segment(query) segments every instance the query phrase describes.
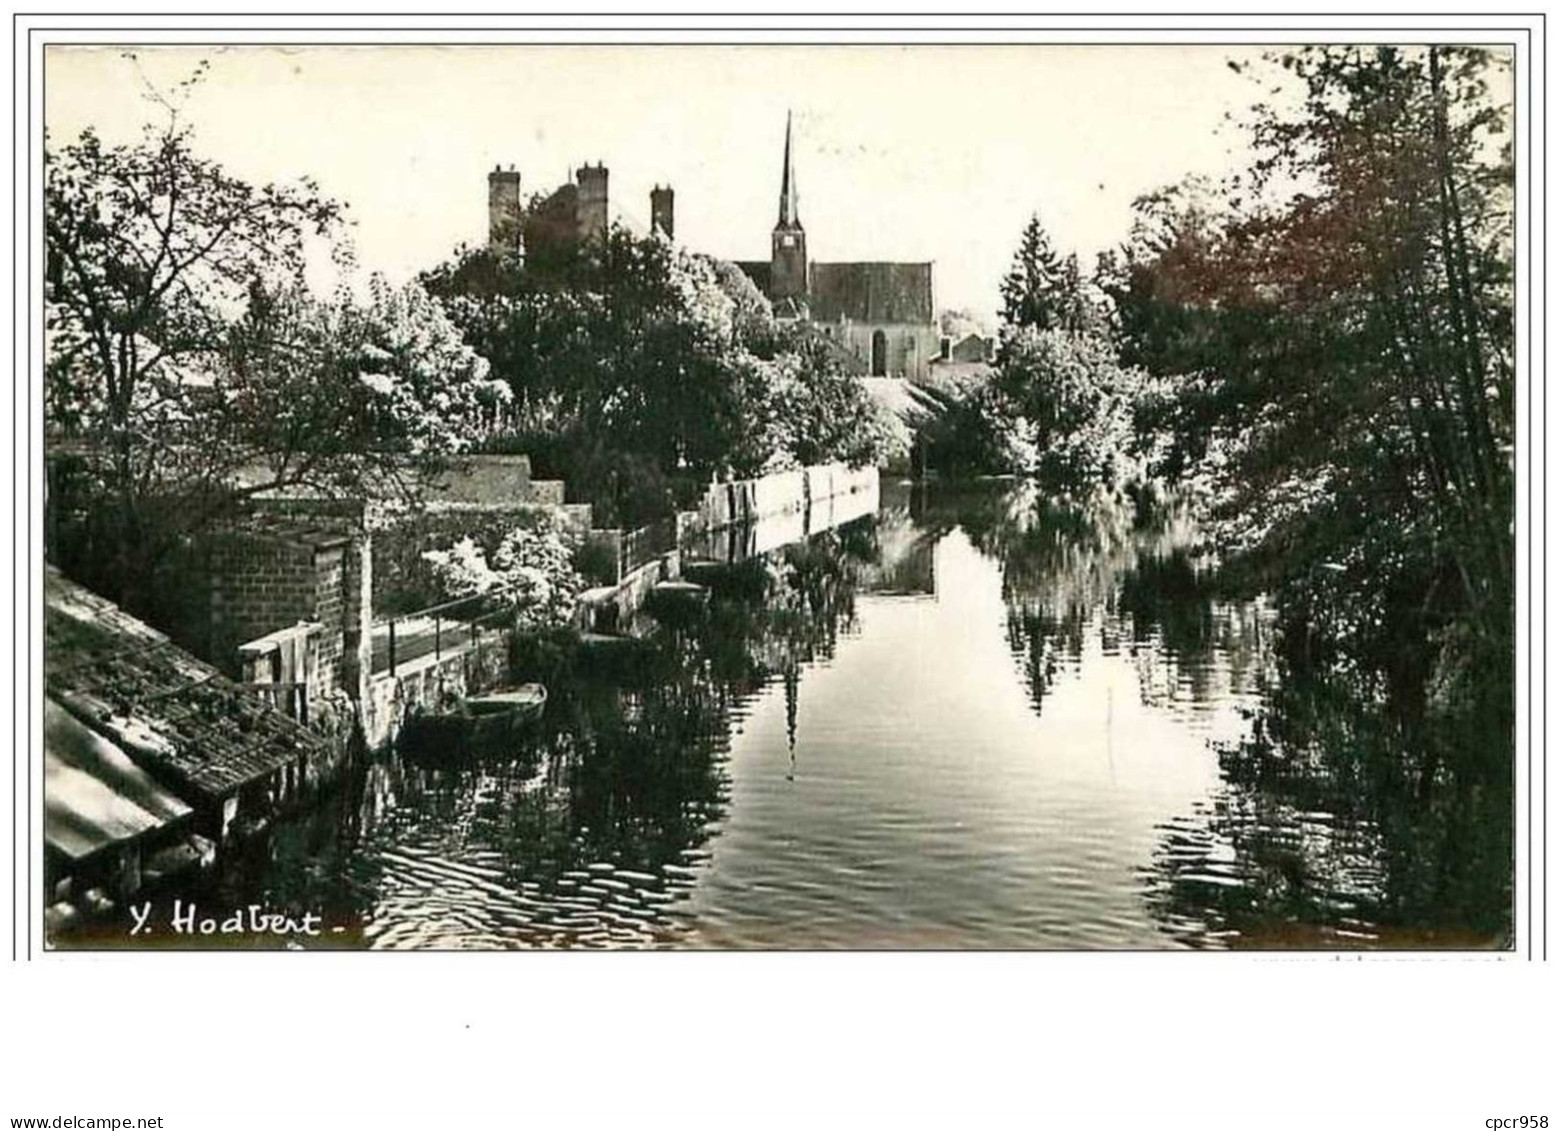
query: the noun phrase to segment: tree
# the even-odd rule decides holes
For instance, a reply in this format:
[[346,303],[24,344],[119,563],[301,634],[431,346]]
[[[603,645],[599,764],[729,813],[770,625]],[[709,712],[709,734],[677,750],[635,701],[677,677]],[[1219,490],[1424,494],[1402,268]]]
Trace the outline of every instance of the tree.
[[344,208],[306,179],[292,186],[250,185],[199,155],[170,103],[164,127],[148,127],[137,143],[108,146],[89,130],[73,143],[45,146],[45,416],[51,447],[51,549],[90,584],[143,612],[163,559],[193,531],[232,512],[245,498],[274,488],[301,484],[356,493],[380,482],[425,471],[459,448],[477,430],[480,396],[491,397],[481,363],[456,337],[437,306],[410,290],[394,291],[378,282],[365,309],[343,297],[329,305],[307,298],[303,269],[315,244],[340,249]]
[[532,632],[566,624],[586,583],[574,566],[574,542],[547,517],[542,517],[533,525],[490,529],[484,538],[464,536],[446,550],[427,550],[421,554],[441,599],[450,600],[491,593],[514,607],[517,626]]
[[922,439],[932,455],[937,472],[956,478],[1033,472],[1039,465],[1039,455],[1033,443],[1034,430],[993,382],[968,389],[949,401],[945,411],[922,426]]
[[1089,294],[1075,254],[1062,258],[1054,249],[1036,214],[1026,225],[1011,268],[1001,282],[1002,316],[1005,330],[1014,332],[1023,328],[1040,330],[1059,329],[1076,334],[1101,328],[1101,317]]
[[1145,473],[1133,426],[1138,400],[1147,389],[1142,372],[1120,363],[1106,318],[1073,254],[1061,258],[1035,216],[1025,228],[1012,268],[1003,281],[1003,323],[995,376],[989,387],[952,413],[939,429],[934,441],[960,468],[1009,471],[1038,476],[1048,489],[1071,492],[1097,487],[1113,489],[1140,481]]
[[828,342],[811,331],[777,324],[769,303],[738,267],[681,249],[659,234],[643,240],[615,226],[604,241],[535,262],[482,250],[464,250],[423,277],[473,349],[492,360],[495,375],[510,383],[515,405],[514,435],[504,442],[527,452],[546,473],[561,477],[607,521],[633,525],[661,517],[702,490],[713,477],[837,459],[860,464],[881,454],[873,407]]
[[1100,334],[1081,334],[1025,327],[1008,335],[993,386],[1016,416],[1024,422],[1027,448],[1034,462],[1023,470],[1035,473],[1050,489],[1072,491],[1096,486],[1116,488],[1141,480],[1145,474],[1137,455],[1132,412],[1145,384],[1142,372],[1120,364],[1114,346]]
[[1508,108],[1488,90],[1497,64],[1485,51],[1437,45],[1419,48],[1328,46],[1288,52],[1270,60],[1298,91],[1298,109],[1259,106],[1253,124],[1259,159],[1224,192],[1241,207],[1218,214],[1183,197],[1143,202],[1144,226],[1156,236],[1128,252],[1113,284],[1128,355],[1179,383],[1169,416],[1187,469],[1215,490],[1223,538],[1283,599],[1290,651],[1312,663],[1348,665],[1355,685],[1402,708],[1429,776],[1441,756],[1475,759],[1496,775],[1504,762],[1470,746],[1453,752],[1428,736],[1449,733],[1446,717],[1478,718],[1493,732],[1509,734],[1513,607],[1513,364],[1509,149],[1499,144]]
[[135,145],[105,146],[90,130],[68,146],[45,145],[45,413],[51,432],[76,446],[92,481],[93,508],[107,530],[113,560],[106,577],[140,578],[157,554],[150,515],[172,479],[181,484],[208,478],[215,451],[199,453],[199,408],[218,380],[227,327],[258,275],[301,280],[308,235],[330,236],[340,227],[341,208],[305,183],[296,187],[250,186],[193,153],[188,132],[172,122],[160,133],[151,130]]
[[272,292],[255,285],[245,315],[230,327],[220,396],[205,397],[200,424],[209,440],[200,449],[217,448],[226,467],[265,489],[305,486],[326,494],[413,494],[421,474],[464,452],[495,423],[511,395],[506,383],[490,379],[488,362],[470,349],[434,299],[415,281],[394,288],[378,275],[370,277],[366,303],[344,288],[330,301],[321,301],[295,287]]
[[746,444],[731,451],[730,469],[738,475],[755,475],[770,470],[832,462],[864,467],[885,460],[890,443],[885,422],[836,344],[803,323],[778,332],[779,348],[771,359],[749,356],[744,372],[747,379],[737,386],[742,421],[754,425],[744,433]]

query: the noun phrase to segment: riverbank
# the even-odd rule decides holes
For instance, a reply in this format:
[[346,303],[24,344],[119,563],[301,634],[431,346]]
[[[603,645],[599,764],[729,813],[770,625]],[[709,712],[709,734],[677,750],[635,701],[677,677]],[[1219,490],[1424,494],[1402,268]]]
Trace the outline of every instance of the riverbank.
[[[1294,733],[1296,701],[1324,709],[1323,687],[1279,684],[1271,603],[1229,598],[1170,532],[1119,522],[1084,524],[1021,484],[888,485],[873,515],[705,573],[709,600],[618,655],[573,648],[552,653],[548,708],[535,732],[506,752],[388,751],[357,766],[317,812],[295,816],[199,903],[203,917],[248,907],[342,928],[294,945],[388,948],[634,947],[907,948],[1423,947],[1500,944],[1502,856],[1494,839],[1473,835],[1495,802],[1456,789],[1413,801],[1344,774],[1351,728],[1301,758],[1253,760],[1263,744]],[[244,935],[243,946],[285,945]]]

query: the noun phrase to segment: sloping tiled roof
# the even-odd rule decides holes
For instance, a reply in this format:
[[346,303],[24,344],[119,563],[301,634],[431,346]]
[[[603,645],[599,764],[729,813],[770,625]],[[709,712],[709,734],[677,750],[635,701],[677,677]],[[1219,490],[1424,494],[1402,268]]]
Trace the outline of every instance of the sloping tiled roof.
[[51,699],[46,699],[44,721],[45,793],[44,804],[44,831],[46,844],[77,861],[115,844],[128,842],[187,817],[192,811],[187,804],[155,783],[116,746],[84,725]]
[[990,338],[971,332],[950,342],[950,360],[957,362],[985,362],[994,354],[994,342]]
[[772,265],[770,261],[737,261],[736,266],[744,272],[752,281],[761,293],[768,297],[771,278],[771,271]]
[[933,321],[932,263],[846,262],[812,264],[810,272],[810,316],[816,322],[904,323],[929,324]]
[[325,752],[325,740],[243,691],[209,665],[199,661],[139,620],[49,568],[45,578],[45,684],[48,694],[76,718],[129,754],[135,761],[189,799],[219,800],[303,757]]

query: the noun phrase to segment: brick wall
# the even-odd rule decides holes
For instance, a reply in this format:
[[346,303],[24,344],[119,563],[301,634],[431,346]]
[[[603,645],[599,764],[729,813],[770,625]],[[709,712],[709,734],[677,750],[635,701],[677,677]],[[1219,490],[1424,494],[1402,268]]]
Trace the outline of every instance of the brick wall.
[[323,624],[326,628],[321,638],[310,689],[311,698],[317,697],[340,684],[344,643],[343,639],[345,602],[344,585],[344,547],[337,546],[316,550],[313,559],[314,611],[310,618]]
[[343,688],[355,699],[361,699],[364,682],[371,667],[372,575],[373,539],[366,534],[354,539],[344,550],[342,564],[342,642],[341,679]]
[[354,675],[345,657],[346,647],[357,645],[361,600],[354,600],[348,586],[361,584],[360,550],[354,544],[317,546],[260,535],[233,533],[224,536],[213,546],[210,558],[210,611],[213,660],[222,668],[235,672],[237,646],[301,621],[317,621],[324,627],[313,648],[313,669],[309,692],[311,700],[325,695]]
[[314,572],[314,548],[237,534],[223,536],[212,548],[210,562],[212,646],[214,662],[230,671],[236,662],[236,649],[240,644],[302,620],[313,620],[318,593]]

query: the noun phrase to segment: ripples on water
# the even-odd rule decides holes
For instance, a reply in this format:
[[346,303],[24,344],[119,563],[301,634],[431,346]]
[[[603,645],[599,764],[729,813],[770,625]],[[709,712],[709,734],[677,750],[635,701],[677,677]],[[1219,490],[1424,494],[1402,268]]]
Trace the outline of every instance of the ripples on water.
[[[644,947],[676,943],[687,931],[678,914],[708,856],[707,848],[660,843],[659,833],[643,841],[632,834],[634,824],[658,822],[661,814],[634,813],[645,800],[628,792],[607,794],[599,822],[621,821],[615,828],[597,828],[576,804],[576,792],[596,802],[585,768],[572,751],[577,735],[554,733],[545,752],[455,759],[439,768],[393,760],[370,769],[367,788],[382,792],[384,818],[367,829],[350,862],[350,902],[361,909],[364,943],[375,948],[496,949],[510,947]],[[712,831],[711,807],[693,800],[679,800],[682,822],[706,836]],[[611,757],[620,752],[597,745],[587,757]],[[710,800],[717,806],[723,796],[717,789]]]
[[[231,896],[300,905],[352,926],[343,943],[383,948],[630,947],[1147,948],[1265,944],[1348,945],[1379,940],[1371,919],[1385,885],[1382,836],[1368,818],[1231,788],[1227,755],[1249,741],[1271,680],[1271,607],[1216,599],[1177,547],[1183,530],[1144,535],[1118,516],[1075,528],[1022,489],[925,506],[889,491],[877,518],[732,568],[716,583],[708,614],[684,629],[666,629],[622,671],[557,679],[541,730],[511,755],[393,754],[366,768],[322,814],[278,831],[269,852],[230,882]],[[1279,924],[1264,940],[1252,924]]]

